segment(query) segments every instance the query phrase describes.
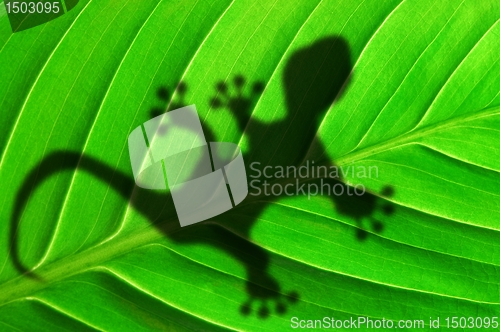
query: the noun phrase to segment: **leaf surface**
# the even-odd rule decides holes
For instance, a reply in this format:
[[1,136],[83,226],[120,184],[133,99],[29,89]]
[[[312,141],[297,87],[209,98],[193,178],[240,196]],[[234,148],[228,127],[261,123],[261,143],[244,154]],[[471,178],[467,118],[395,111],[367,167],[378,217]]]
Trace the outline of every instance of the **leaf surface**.
[[[53,21],[13,35],[0,3],[0,129],[0,325],[12,330],[153,330],[279,330],[289,328],[291,316],[303,319],[366,317],[391,320],[442,317],[493,317],[500,311],[500,148],[500,4],[495,1],[350,1],[338,0],[292,1],[163,1],[81,0],[76,8]],[[127,145],[128,133],[152,117],[150,110],[171,108],[179,101],[196,105],[210,139],[240,144],[247,163],[258,161],[263,165],[301,166],[308,159],[353,170],[342,175],[346,184],[363,184],[372,193],[361,198],[291,197],[249,196],[241,205],[198,226],[179,229],[171,203],[163,195],[125,186],[132,177]],[[311,64],[295,62],[299,53],[321,40],[333,40],[332,51],[345,39],[348,46],[349,71],[329,79],[321,73],[331,59],[342,65],[340,55],[314,54],[320,70],[285,80],[292,64],[304,69]],[[244,125],[226,109],[216,108],[209,100],[225,97],[216,84],[228,87],[228,97],[238,93],[233,79],[243,74],[242,96],[251,96],[253,82],[263,82],[263,93],[250,100]],[[270,318],[259,318],[260,301],[253,302],[250,316],[239,311],[253,293],[251,287],[263,288]],[[318,96],[334,85],[339,91],[318,118],[312,119]],[[38,276],[34,279],[16,269],[14,254]],[[358,177],[355,170],[377,168],[376,177]],[[159,87],[167,87],[171,96],[167,103],[157,95]],[[360,227],[370,233],[365,241],[359,241],[355,235]],[[374,219],[383,222],[383,230],[377,233],[370,225]],[[373,203],[370,215],[354,213]],[[395,190],[392,196],[382,194],[387,185]],[[279,315],[279,305],[285,305],[287,313]],[[188,88],[174,90],[182,80]],[[393,213],[383,213],[387,205]]]

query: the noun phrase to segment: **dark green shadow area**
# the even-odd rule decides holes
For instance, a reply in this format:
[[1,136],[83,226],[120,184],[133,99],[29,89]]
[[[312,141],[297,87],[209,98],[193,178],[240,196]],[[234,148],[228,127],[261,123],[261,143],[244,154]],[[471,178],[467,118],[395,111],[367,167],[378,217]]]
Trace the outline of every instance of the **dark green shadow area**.
[[66,1],[60,0],[31,0],[25,1],[5,0],[4,3],[13,33],[22,31],[45,23],[60,17],[73,8],[78,4],[78,0],[70,0]]
[[66,11],[70,11],[72,9],[77,5],[79,0],[65,0],[66,10]]

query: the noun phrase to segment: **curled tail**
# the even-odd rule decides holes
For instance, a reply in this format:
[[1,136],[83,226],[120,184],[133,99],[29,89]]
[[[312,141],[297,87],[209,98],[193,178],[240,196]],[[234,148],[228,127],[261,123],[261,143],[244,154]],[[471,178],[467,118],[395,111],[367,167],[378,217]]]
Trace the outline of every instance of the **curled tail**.
[[18,191],[16,196],[15,203],[10,222],[9,244],[11,249],[10,253],[13,265],[19,272],[35,279],[40,279],[31,269],[24,265],[20,257],[17,233],[21,220],[22,214],[29,200],[31,194],[49,178],[57,173],[69,170],[79,170],[87,172],[93,175],[97,178],[110,185],[121,195],[127,199],[129,198],[134,187],[134,180],[126,174],[111,167],[96,159],[77,152],[65,151],[56,151],[47,156],[36,166],[31,170]]

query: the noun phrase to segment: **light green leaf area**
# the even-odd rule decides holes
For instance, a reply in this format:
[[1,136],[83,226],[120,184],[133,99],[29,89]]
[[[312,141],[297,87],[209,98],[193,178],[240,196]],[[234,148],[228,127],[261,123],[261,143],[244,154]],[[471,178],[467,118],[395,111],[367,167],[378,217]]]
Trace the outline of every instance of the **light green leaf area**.
[[[366,317],[373,319],[423,319],[440,317],[443,328],[447,317],[491,317],[500,315],[500,2],[492,0],[435,1],[427,0],[172,1],[81,0],[78,6],[60,18],[13,35],[6,15],[0,15],[0,330],[282,330],[289,329],[292,316],[307,319]],[[353,169],[342,176],[346,184],[364,184],[371,194],[366,198],[314,196],[274,197],[250,194],[238,207],[199,225],[180,228],[168,194],[126,187],[132,176],[127,141],[130,132],[152,117],[150,111],[178,101],[196,105],[204,126],[210,129],[212,140],[239,143],[248,166],[254,160],[264,165],[299,165],[308,159]],[[209,100],[227,94],[215,86],[225,81],[231,95],[237,93],[233,82],[236,75],[244,75],[242,96],[251,96],[253,82],[264,82],[264,91],[248,105],[248,120],[244,125],[226,108],[216,108]],[[333,57],[348,75],[329,78],[320,70],[333,56],[321,53],[296,63],[299,52],[333,36],[332,52],[346,42],[349,64],[338,54]],[[317,95],[333,84],[339,88],[323,112],[312,120]],[[187,86],[185,95],[178,88],[169,101],[160,100],[156,91],[165,86],[171,92],[182,80]],[[291,68],[308,68],[308,59],[320,63],[318,71],[287,78]],[[353,170],[376,167],[377,176],[359,178]],[[370,226],[375,219],[384,224],[380,233]],[[369,233],[364,241],[355,236],[361,227]],[[16,264],[16,258],[35,275],[25,274]],[[269,318],[261,318],[258,311],[268,306]],[[250,313],[242,314],[241,305],[250,303]],[[393,195],[382,194],[387,186],[393,189]],[[371,204],[369,215],[361,212]]]

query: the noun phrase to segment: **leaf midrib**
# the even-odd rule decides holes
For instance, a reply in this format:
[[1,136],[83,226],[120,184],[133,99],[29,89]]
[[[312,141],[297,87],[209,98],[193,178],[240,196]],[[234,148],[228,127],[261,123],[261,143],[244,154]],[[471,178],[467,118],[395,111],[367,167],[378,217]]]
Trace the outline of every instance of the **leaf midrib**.
[[[351,151],[344,155],[334,159],[336,165],[339,167],[376,155],[398,147],[412,143],[416,143],[417,139],[445,130],[455,127],[460,127],[459,124],[485,117],[492,116],[500,114],[500,106],[494,106],[472,114],[468,113],[448,120],[438,122],[432,125],[421,127],[410,131],[404,134],[385,141],[374,144],[353,152]],[[320,167],[330,161],[330,159],[321,159],[315,164]],[[310,181],[319,177],[313,177],[304,179],[298,183]],[[289,179],[286,175],[283,180],[272,183],[284,183]],[[309,159],[305,158],[297,167],[304,165]],[[496,171],[485,166],[474,164],[475,166],[491,170]],[[257,195],[256,200],[263,195]],[[436,152],[442,153],[440,150]]]
[[422,127],[410,131],[404,134],[380,143],[371,145],[359,150],[347,154],[336,159],[336,163],[340,166],[375,155],[394,148],[403,144],[416,141],[419,138],[444,130],[451,128],[461,123],[475,120],[484,117],[492,116],[500,113],[500,109],[499,105],[494,107],[488,108],[470,115],[469,113],[450,119],[436,123],[432,125]]
[[[74,255],[67,256],[61,259],[40,268],[35,271],[37,279],[22,275],[14,278],[0,285],[0,306],[10,302],[18,298],[24,297],[28,294],[32,294],[36,291],[48,286],[52,283],[66,278],[81,272],[89,267],[96,267],[100,264],[113,258],[127,253],[136,248],[140,247],[157,240],[163,237],[163,234],[151,227],[146,227],[118,241],[107,242],[102,245],[93,247]],[[44,280],[51,280],[49,282]]]

